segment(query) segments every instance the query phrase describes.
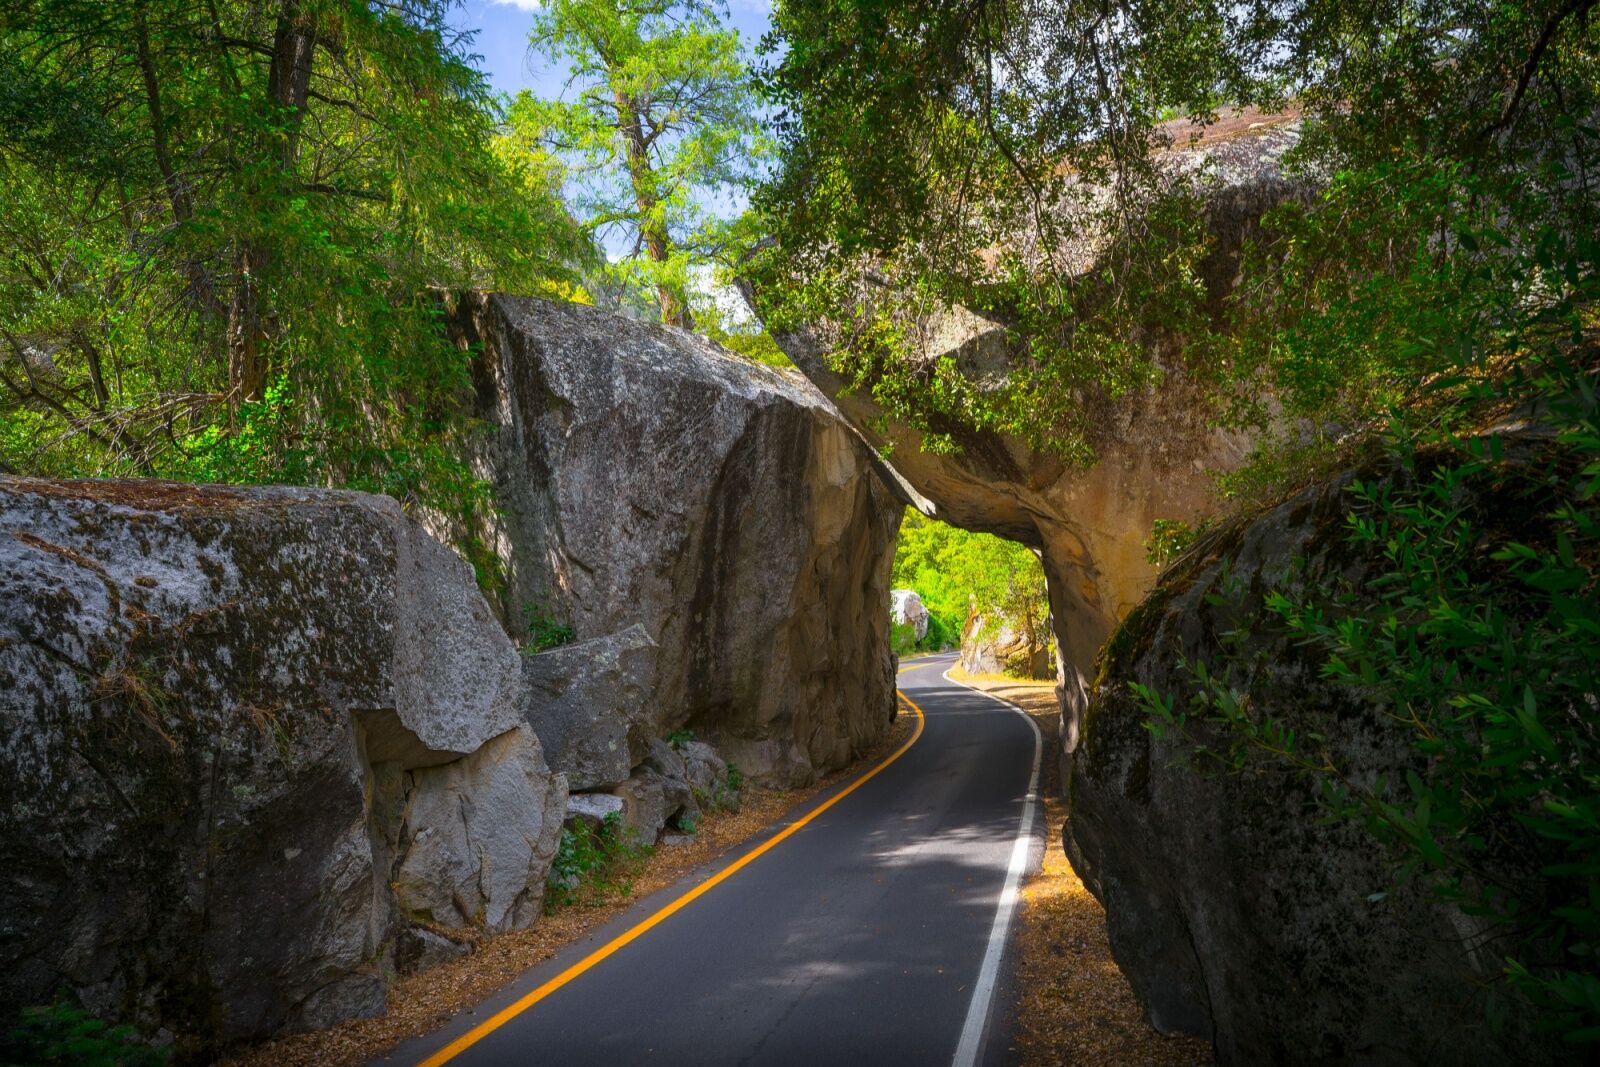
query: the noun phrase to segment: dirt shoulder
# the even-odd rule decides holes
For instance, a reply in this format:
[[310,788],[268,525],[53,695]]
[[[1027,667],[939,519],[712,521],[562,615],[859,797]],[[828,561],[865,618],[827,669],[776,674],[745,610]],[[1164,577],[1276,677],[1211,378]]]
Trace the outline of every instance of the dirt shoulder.
[[1046,819],[1046,843],[1042,869],[1024,883],[1016,936],[1015,979],[1017,1002],[1011,1035],[1020,1064],[1028,1065],[1209,1065],[1215,1061],[1209,1041],[1159,1035],[1145,1022],[1138,1000],[1111,956],[1103,910],[1072,869],[1060,844],[1067,813],[1055,753],[1059,728],[1059,708],[1052,684],[1023,683],[991,676],[972,677],[956,667],[950,676],[1022,707],[1039,726],[1045,742],[1041,787]]
[[442,966],[398,980],[389,991],[387,1012],[382,1017],[349,1021],[325,1030],[293,1035],[238,1051],[223,1061],[224,1067],[353,1067],[381,1056],[404,1040],[433,1032],[457,1014],[470,1009],[528,969],[539,964],[617,916],[643,896],[669,886],[697,868],[708,865],[828,789],[870,767],[904,741],[913,728],[914,716],[900,715],[885,742],[850,766],[808,787],[794,790],[773,790],[747,785],[741,792],[741,811],[707,814],[687,843],[659,846],[640,864],[622,890],[553,911],[528,930],[474,938],[472,953]]

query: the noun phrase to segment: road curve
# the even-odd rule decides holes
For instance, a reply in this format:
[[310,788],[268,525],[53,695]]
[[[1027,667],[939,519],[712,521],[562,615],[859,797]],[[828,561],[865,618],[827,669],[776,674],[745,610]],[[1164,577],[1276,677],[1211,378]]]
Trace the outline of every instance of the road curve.
[[[1001,1061],[1003,1041],[982,1042],[990,997],[973,1007],[981,973],[992,981],[1005,927],[996,921],[1007,880],[1016,881],[1031,776],[1037,773],[1037,735],[1030,721],[1009,707],[941,677],[953,655],[909,662],[900,674],[901,689],[926,717],[917,741],[864,782],[856,775],[714,865],[642,900],[621,917],[528,972],[487,1002],[433,1034],[405,1043],[379,1063],[462,1067],[668,1065],[950,1064],[962,1045],[962,1063]],[[655,917],[655,924],[513,1015],[509,1010],[610,942]],[[663,918],[660,913],[800,820],[806,824]],[[843,790],[849,795],[804,821]]]

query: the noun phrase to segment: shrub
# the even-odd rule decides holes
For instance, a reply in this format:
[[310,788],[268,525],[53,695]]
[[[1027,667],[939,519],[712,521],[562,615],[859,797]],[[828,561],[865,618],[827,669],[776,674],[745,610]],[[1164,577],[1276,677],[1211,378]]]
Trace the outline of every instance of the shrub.
[[528,626],[528,638],[521,647],[523,654],[534,654],[571,643],[575,640],[575,629],[569,624],[561,622],[547,604],[541,602],[528,605],[525,610]]
[[653,847],[639,841],[623,827],[621,814],[613,812],[604,817],[597,828],[587,821],[580,820],[563,829],[558,849],[547,878],[546,910],[551,910],[581,902],[598,903],[613,895],[629,895],[638,868],[653,851]]
[[59,999],[48,1006],[24,1008],[16,1025],[0,1039],[0,1063],[15,1067],[162,1067],[169,1061],[169,1050],[152,1048],[141,1042],[132,1026],[110,1026],[66,999]]
[[927,631],[924,637],[918,644],[919,649],[935,652],[945,651],[959,642],[959,627],[953,631],[939,615],[930,611]]
[[915,627],[909,624],[891,623],[891,648],[897,656],[904,657],[916,651],[918,644]]

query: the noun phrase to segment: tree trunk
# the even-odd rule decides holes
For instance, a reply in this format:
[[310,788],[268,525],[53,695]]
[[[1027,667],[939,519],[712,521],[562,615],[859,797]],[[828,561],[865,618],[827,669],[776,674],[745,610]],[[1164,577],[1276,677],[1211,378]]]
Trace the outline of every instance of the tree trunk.
[[289,112],[279,147],[280,166],[286,171],[292,170],[296,163],[301,125],[307,105],[316,39],[315,18],[302,11],[299,0],[283,0],[276,29],[268,81],[268,95],[273,103]]
[[[262,139],[262,150],[275,156],[284,177],[291,175],[297,163],[300,132],[307,105],[316,43],[315,17],[303,11],[299,0],[283,0],[276,25],[266,93],[281,129]],[[248,242],[236,253],[234,294],[229,306],[228,327],[230,394],[232,405],[262,399],[268,374],[264,352],[269,316],[263,311],[260,291],[263,277],[270,266],[270,251],[259,242]]]
[[236,279],[228,317],[230,404],[236,411],[238,404],[259,400],[264,394],[266,368],[261,352],[263,334],[256,269],[264,251],[248,245],[239,250],[235,258]]
[[[651,184],[651,171],[639,108],[635,100],[619,92],[615,96],[615,106],[618,118],[618,129],[625,148],[631,181],[640,215],[640,232],[646,252],[657,263],[667,263],[671,253],[670,237],[664,225],[654,217],[658,202]],[[665,324],[693,329],[693,319],[683,295],[663,281],[657,285],[661,321]]]
[[174,222],[182,224],[192,216],[192,208],[187,189],[176,173],[172,163],[166,124],[164,118],[157,74],[149,45],[148,30],[143,11],[138,11],[135,20],[136,49],[150,116],[155,159],[167,191]]

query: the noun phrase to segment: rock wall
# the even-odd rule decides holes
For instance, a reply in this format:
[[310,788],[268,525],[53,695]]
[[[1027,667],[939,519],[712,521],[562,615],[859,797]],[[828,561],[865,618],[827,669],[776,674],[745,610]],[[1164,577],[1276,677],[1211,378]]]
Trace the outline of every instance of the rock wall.
[[1009,674],[1018,678],[1045,679],[1050,678],[1050,652],[1047,635],[1043,645],[1036,645],[1028,639],[1026,631],[1005,619],[993,624],[981,613],[974,611],[968,617],[961,634],[960,651],[962,668],[972,674]]
[[100,1015],[168,1029],[201,1047],[380,1012],[394,969],[455,951],[435,927],[514,928],[535,920],[564,814],[566,782],[549,771],[527,717],[521,660],[476,588],[469,568],[382,497],[348,492],[0,478],[0,869],[0,1008],[47,1002],[64,986]]
[[494,548],[505,569],[497,607],[511,632],[524,630],[529,610],[548,613],[571,625],[579,641],[598,639],[638,624],[657,647],[647,710],[658,737],[684,727],[711,741],[747,775],[766,782],[796,785],[846,763],[883,737],[893,713],[894,670],[888,643],[889,572],[902,504],[877,474],[877,459],[816,389],[799,376],[750,363],[684,331],[623,319],[583,306],[503,296],[471,295],[452,317],[460,343],[481,345],[474,367],[475,414],[493,429],[481,439],[474,462],[493,490],[499,513],[492,528],[470,532]]
[[[1578,1062],[1577,1050],[1538,1034],[1507,997],[1505,1030],[1494,1033],[1486,1021],[1484,994],[1501,979],[1504,964],[1493,929],[1431,898],[1419,882],[1396,886],[1390,859],[1361,824],[1324,822],[1315,783],[1266,758],[1252,759],[1241,774],[1206,768],[1199,749],[1227,750],[1227,738],[1203,722],[1155,738],[1128,685],[1141,682],[1185,705],[1194,685],[1182,661],[1207,663],[1214,672],[1236,663],[1250,675],[1238,681],[1255,714],[1280,721],[1301,737],[1322,737],[1355,782],[1372,783],[1381,775],[1403,792],[1406,771],[1429,774],[1403,727],[1358,691],[1324,679],[1320,660],[1276,626],[1262,601],[1275,588],[1294,598],[1306,587],[1328,588],[1336,578],[1360,587],[1369,563],[1346,542],[1349,474],[1301,493],[1249,522],[1223,528],[1181,559],[1107,644],[1069,782],[1072,806],[1064,843],[1074,866],[1106,908],[1112,951],[1158,1029],[1213,1037],[1221,1063],[1501,1064]],[[1457,506],[1520,514],[1526,506],[1460,497]],[[1363,481],[1382,481],[1387,471],[1379,466],[1358,472]],[[1250,632],[1242,648],[1226,643],[1229,631]]]

